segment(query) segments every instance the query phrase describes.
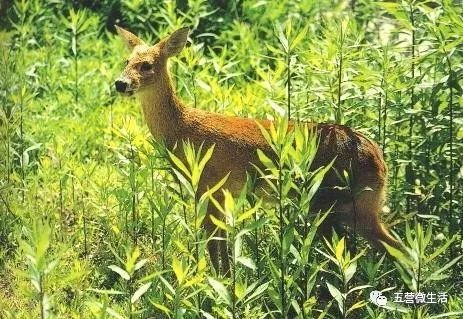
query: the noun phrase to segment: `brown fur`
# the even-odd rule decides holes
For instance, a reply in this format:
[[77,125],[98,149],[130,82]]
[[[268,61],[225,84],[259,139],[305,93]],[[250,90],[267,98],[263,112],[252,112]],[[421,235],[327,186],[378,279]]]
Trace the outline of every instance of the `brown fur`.
[[[188,139],[196,145],[203,143],[208,147],[215,145],[213,156],[206,166],[200,184],[200,191],[205,191],[207,187],[215,184],[227,174],[231,173],[224,187],[235,193],[239,191],[245,182],[246,172],[253,169],[252,163],[259,163],[256,152],[259,148],[270,155],[270,149],[261,133],[258,123],[267,128],[271,125],[270,121],[231,117],[187,107],[176,97],[168,74],[167,61],[169,56],[177,54],[186,41],[188,30],[181,29],[154,46],[148,46],[129,32],[118,28],[119,33],[133,50],[122,76],[129,84],[127,91],[138,91],[141,100],[144,116],[150,130],[154,137],[165,142],[168,148],[172,149],[177,142]],[[334,216],[325,227],[330,229],[332,224],[341,223],[353,226],[356,211],[356,229],[365,237],[374,243],[385,242],[397,248],[398,243],[387,231],[381,223],[378,216],[384,201],[386,185],[387,169],[380,150],[375,143],[363,135],[345,126],[329,124],[306,123],[315,128],[320,138],[320,143],[313,165],[314,169],[328,164],[335,156],[334,168],[340,173],[344,170],[351,171],[354,177],[353,193],[368,187],[372,190],[361,192],[354,201],[349,193],[332,187],[341,184],[333,169],[329,172],[323,182],[314,203],[316,208],[326,210],[334,204]],[[219,258],[222,262],[222,270],[228,271],[228,262],[226,241],[209,241],[209,252],[215,268],[219,269]],[[203,225],[210,234],[216,229],[207,216]],[[140,69],[140,65],[147,61],[153,65],[152,70],[146,72]],[[210,205],[207,213],[219,218],[220,214],[214,206]]]

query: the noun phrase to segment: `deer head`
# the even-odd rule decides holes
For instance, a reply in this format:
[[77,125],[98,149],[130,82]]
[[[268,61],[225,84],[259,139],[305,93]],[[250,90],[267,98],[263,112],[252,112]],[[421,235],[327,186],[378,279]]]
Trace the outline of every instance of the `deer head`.
[[126,43],[131,52],[130,56],[126,61],[126,65],[120,77],[115,82],[115,86],[117,91],[122,93],[131,94],[144,89],[155,86],[161,81],[165,81],[167,76],[166,67],[168,58],[181,52],[187,41],[189,30],[187,27],[180,28],[174,32],[168,37],[164,39],[152,46],[148,45],[134,34],[120,27],[115,26],[118,33]]

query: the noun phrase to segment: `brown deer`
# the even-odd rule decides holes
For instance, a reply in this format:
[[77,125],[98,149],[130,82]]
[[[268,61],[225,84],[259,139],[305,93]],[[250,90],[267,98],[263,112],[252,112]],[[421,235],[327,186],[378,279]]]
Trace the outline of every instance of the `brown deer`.
[[[198,146],[204,143],[205,147],[215,146],[212,157],[205,167],[200,183],[200,192],[206,191],[208,187],[214,185],[226,175],[230,174],[224,187],[235,193],[240,191],[246,179],[246,175],[259,161],[256,150],[260,149],[270,155],[271,150],[261,132],[260,126],[270,128],[271,121],[227,116],[189,107],[180,101],[173,89],[168,70],[167,59],[180,53],[186,44],[189,31],[188,28],[181,28],[153,46],[147,44],[130,32],[116,26],[117,31],[127,44],[131,52],[121,76],[115,82],[116,91],[127,94],[138,93],[146,122],[154,138],[165,143],[168,149],[173,150],[176,143],[187,140]],[[333,206],[332,218],[327,219],[326,228],[340,224],[353,226],[354,212],[357,230],[367,239],[376,244],[383,242],[395,247],[399,246],[398,241],[391,236],[380,221],[379,216],[385,196],[387,169],[381,151],[375,143],[363,135],[345,126],[330,124],[306,123],[318,133],[320,141],[313,165],[314,169],[327,165],[335,158],[332,170],[326,175],[315,200],[315,205],[318,210],[326,210]],[[224,272],[228,271],[228,255],[226,241],[210,241],[207,246],[214,268],[219,271],[219,261]],[[355,177],[353,191],[360,193],[354,200],[350,194],[335,185],[341,184],[335,171],[341,172],[345,170],[352,171]],[[203,227],[211,235],[217,229],[207,215]],[[214,205],[209,205],[207,213],[221,219],[220,214]],[[366,187],[371,190],[358,192]],[[219,232],[220,237],[227,236]],[[221,196],[220,191],[214,196]]]

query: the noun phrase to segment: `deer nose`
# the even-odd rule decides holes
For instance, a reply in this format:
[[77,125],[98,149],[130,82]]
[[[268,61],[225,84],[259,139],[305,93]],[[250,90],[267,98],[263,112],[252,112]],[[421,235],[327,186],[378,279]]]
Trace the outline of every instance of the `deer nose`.
[[115,83],[116,91],[121,92],[126,92],[127,86],[128,88],[128,83],[124,81],[120,80],[116,80]]

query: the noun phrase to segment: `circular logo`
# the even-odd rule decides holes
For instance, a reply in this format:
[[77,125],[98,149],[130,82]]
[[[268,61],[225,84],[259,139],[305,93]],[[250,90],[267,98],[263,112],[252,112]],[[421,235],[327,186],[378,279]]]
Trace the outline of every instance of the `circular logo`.
[[381,295],[382,296],[378,296],[376,300],[377,305],[380,306],[385,306],[387,302],[387,298],[385,296]]
[[381,306],[385,306],[387,303],[387,299],[385,296],[384,297],[380,291],[373,290],[375,291],[370,292],[370,301],[376,305]]

